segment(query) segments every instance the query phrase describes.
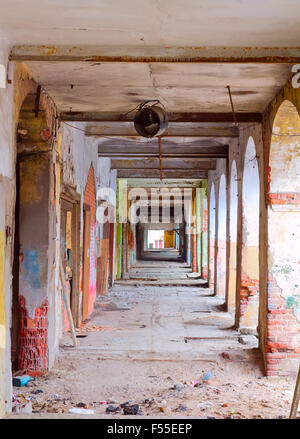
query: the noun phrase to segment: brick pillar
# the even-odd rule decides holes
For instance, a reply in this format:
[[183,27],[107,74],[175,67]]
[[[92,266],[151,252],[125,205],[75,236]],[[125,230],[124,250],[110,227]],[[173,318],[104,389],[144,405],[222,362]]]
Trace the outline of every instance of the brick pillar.
[[[268,284],[268,303],[267,326],[267,334],[265,347],[267,367],[267,375],[294,375],[300,358],[300,340],[299,323],[296,318],[292,307],[289,308],[287,302],[282,296],[282,292],[273,276],[269,273]],[[293,367],[292,363],[297,365]]]
[[41,306],[35,310],[35,315],[34,319],[30,319],[27,314],[24,297],[20,296],[19,301],[21,313],[21,326],[20,330],[18,366],[20,370],[24,370],[32,376],[44,375],[47,371],[48,365],[47,347],[48,349],[48,302],[46,299]]

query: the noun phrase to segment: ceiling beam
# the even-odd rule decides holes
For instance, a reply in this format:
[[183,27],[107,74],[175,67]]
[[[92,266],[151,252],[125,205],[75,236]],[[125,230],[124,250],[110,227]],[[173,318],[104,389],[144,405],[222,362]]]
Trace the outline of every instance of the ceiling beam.
[[[177,170],[162,170],[162,177],[168,179],[188,179],[192,178],[199,179],[208,179],[208,171],[193,170],[189,169],[181,170],[175,169]],[[150,169],[145,169],[137,170],[132,169],[128,170],[117,170],[117,178],[160,178],[160,170]]]
[[[188,159],[221,158],[228,158],[228,146],[225,145],[206,147],[201,146],[197,147],[189,147],[183,144],[184,145],[177,145],[171,148],[163,147],[161,156],[163,159],[172,158]],[[144,145],[139,147],[133,146],[120,146],[116,147],[100,144],[98,147],[98,157],[108,157],[118,159],[147,159],[154,158],[158,159],[159,157],[158,147],[148,147]]]
[[[231,138],[238,137],[239,134],[237,126],[221,127],[200,127],[195,123],[181,123],[171,122],[167,130],[163,133],[162,137],[167,138],[190,137],[197,138],[202,137],[211,138],[222,137]],[[100,122],[96,125],[91,125],[86,127],[85,132],[86,136],[104,137],[102,136],[115,137],[129,137],[140,138],[140,137],[135,129],[133,122]]]
[[165,179],[161,181],[158,176],[158,178],[127,178],[126,183],[128,188],[136,187],[139,188],[149,188],[162,189],[166,187],[171,188],[186,188],[201,187],[201,179],[197,179],[187,178],[183,180],[174,178],[172,179]]
[[[216,160],[205,160],[196,158],[190,159],[177,159],[165,158],[162,162],[162,168],[165,170],[180,170],[178,169],[187,170],[191,169],[198,170],[216,170]],[[158,158],[157,159],[149,158],[151,159],[139,160],[123,160],[121,159],[117,160],[115,159],[111,160],[111,169],[128,170],[133,169],[137,170],[148,169],[160,169],[160,162]]]
[[[189,158],[193,159],[204,158],[228,158],[227,150],[221,153],[198,153],[200,154],[194,153],[186,153],[182,152],[180,153],[162,154],[161,157],[164,160],[168,158],[172,158],[184,159]],[[98,157],[105,157],[117,159],[121,160],[124,159],[138,159],[143,158],[141,159],[160,158],[159,154],[135,153],[124,154],[116,153],[98,153]]]
[[53,61],[70,62],[74,61],[91,62],[110,62],[133,63],[286,63],[295,64],[300,63],[300,47],[224,47],[217,46],[203,47],[195,47],[175,46],[171,47],[149,46],[134,46],[130,47],[114,46],[76,46],[32,45],[17,45],[12,48],[9,59],[13,61]]
[[[194,112],[190,113],[186,112],[168,112],[168,116],[169,122],[193,123],[234,123],[234,120],[232,112],[219,113],[217,112],[200,112],[196,113]],[[60,112],[60,119],[64,121],[93,122],[113,122],[111,121],[120,122],[129,121],[133,122],[133,111],[129,114],[125,115],[118,113],[106,112],[108,113],[98,112]],[[238,123],[262,123],[262,113],[236,112],[236,118]]]

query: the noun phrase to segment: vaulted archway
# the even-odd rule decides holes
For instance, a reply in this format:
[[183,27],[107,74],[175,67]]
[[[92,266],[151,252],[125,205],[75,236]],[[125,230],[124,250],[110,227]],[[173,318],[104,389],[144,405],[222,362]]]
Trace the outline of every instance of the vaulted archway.
[[300,158],[299,150],[300,146],[300,118],[296,107],[289,101],[285,100],[280,106],[274,121],[269,161],[268,223],[268,302],[267,325],[268,331],[266,345],[267,371],[268,375],[279,374],[285,374],[292,371],[296,371],[299,363],[299,356],[300,336],[299,332],[300,314],[300,274],[299,253],[300,231]]

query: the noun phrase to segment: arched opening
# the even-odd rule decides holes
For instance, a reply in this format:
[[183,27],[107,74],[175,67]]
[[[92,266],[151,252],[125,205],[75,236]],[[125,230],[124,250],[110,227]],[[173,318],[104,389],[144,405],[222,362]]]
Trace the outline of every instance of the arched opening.
[[37,93],[29,93],[21,106],[17,128],[16,189],[15,223],[13,277],[12,323],[11,328],[11,357],[13,370],[25,370],[32,373],[38,373],[45,372],[48,367],[48,281],[49,268],[48,264],[49,252],[49,224],[51,164],[51,132],[47,124],[46,110],[36,105],[40,98],[40,91],[38,87]]
[[214,287],[215,275],[215,219],[216,211],[215,189],[214,184],[212,184],[210,192],[209,201],[209,283],[210,287]]
[[226,199],[226,181],[224,173],[220,179],[219,187],[218,210],[218,223],[217,246],[217,267],[216,290],[217,295],[225,298],[226,286],[226,222],[227,214],[226,210],[227,206]]
[[228,291],[228,309],[230,312],[234,312],[236,308],[236,281],[237,259],[237,225],[238,203],[238,184],[237,169],[235,160],[233,160],[231,168],[230,179],[230,238],[229,261],[229,268]]
[[258,166],[256,150],[254,140],[250,137],[247,144],[244,160],[242,194],[242,250],[241,273],[239,327],[245,331],[256,334],[258,321],[259,295],[259,218],[260,190]]
[[[296,107],[290,102],[286,100],[281,105],[276,116],[273,127],[269,163],[270,174],[268,200],[268,303],[267,326],[267,374],[286,374],[296,371],[299,363],[300,336],[299,332],[300,314],[300,274],[299,253],[300,229],[300,118]],[[275,355],[281,352],[281,358]]]

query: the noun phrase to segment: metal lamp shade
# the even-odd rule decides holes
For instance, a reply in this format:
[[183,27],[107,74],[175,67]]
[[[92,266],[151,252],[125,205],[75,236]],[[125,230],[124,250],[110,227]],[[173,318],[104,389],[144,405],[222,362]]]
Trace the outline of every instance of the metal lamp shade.
[[134,125],[137,132],[142,136],[147,138],[151,138],[156,136],[160,136],[168,127],[168,120],[166,112],[162,108],[158,106],[153,106],[149,107],[145,107],[136,113],[134,121]]

